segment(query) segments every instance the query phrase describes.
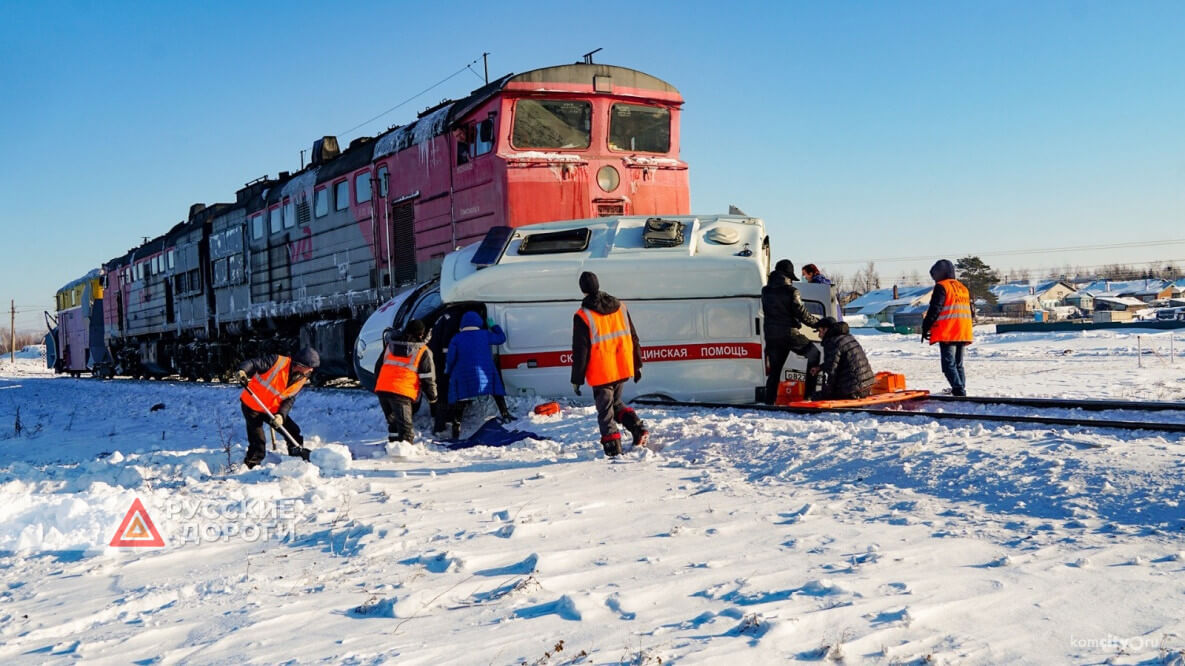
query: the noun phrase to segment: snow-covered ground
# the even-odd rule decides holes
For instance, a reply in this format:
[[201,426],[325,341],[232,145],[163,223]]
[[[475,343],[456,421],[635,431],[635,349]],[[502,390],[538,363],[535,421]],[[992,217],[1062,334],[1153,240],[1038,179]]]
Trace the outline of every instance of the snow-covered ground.
[[[72,379],[48,375],[33,358],[0,362],[0,661],[16,662],[174,663],[303,662],[433,664],[757,664],[830,659],[850,663],[1181,663],[1185,641],[1185,480],[1180,436],[838,415],[788,416],[746,410],[642,409],[663,452],[634,451],[612,462],[600,455],[592,406],[568,406],[555,417],[524,416],[517,424],[547,438],[496,449],[445,450],[429,441],[388,448],[374,397],[350,390],[306,390],[293,413],[317,448],[313,464],[275,457],[251,472],[240,467],[244,439],[235,388],[220,385]],[[1098,331],[1087,333],[982,335],[967,359],[970,392],[980,394],[1182,400],[1185,356],[1170,364],[1168,335],[1145,331],[1141,369],[1134,332]],[[905,372],[911,387],[942,389],[936,349],[904,335],[861,336],[876,369]],[[108,547],[137,497],[167,544],[162,548]],[[511,409],[529,415],[531,403],[520,399]]]

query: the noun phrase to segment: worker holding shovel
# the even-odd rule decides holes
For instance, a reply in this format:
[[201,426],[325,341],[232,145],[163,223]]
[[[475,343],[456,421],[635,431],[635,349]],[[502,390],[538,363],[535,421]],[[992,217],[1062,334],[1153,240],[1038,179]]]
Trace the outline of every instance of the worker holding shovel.
[[307,461],[310,451],[304,447],[299,424],[287,417],[296,395],[303,387],[319,364],[319,354],[310,347],[304,347],[292,357],[270,354],[248,360],[241,364],[237,377],[244,390],[240,395],[242,411],[246,422],[248,448],[244,462],[248,469],[257,466],[266,456],[266,444],[263,428],[265,423],[280,431],[286,439],[289,455],[298,456]]

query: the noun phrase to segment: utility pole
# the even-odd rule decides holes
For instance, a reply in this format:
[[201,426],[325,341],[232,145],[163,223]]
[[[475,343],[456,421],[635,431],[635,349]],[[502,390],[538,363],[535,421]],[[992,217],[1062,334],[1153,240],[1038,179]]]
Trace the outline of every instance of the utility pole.
[[10,304],[10,363],[15,364],[15,301],[11,299]]

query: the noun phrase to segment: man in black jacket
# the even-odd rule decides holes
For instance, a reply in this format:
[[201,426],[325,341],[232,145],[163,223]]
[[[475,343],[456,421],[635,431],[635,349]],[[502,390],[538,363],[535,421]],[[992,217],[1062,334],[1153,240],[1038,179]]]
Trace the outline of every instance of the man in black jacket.
[[[595,273],[585,272],[579,276],[579,285],[584,297],[573,321],[573,363],[571,381],[575,393],[579,396],[586,379],[592,386],[603,450],[610,457],[621,454],[621,437],[616,424],[620,423],[632,434],[634,446],[646,446],[649,436],[646,425],[632,408],[626,406],[622,400],[624,384],[631,376],[635,382],[640,381],[642,364],[641,345],[628,311],[623,321],[618,313],[625,307],[619,300],[599,289],[599,281]],[[606,329],[614,319],[622,329],[627,328],[632,350],[628,350],[616,344],[625,337],[625,330],[615,331]],[[595,341],[589,324],[597,326],[600,321]]]
[[[238,381],[245,389],[240,396],[242,412],[246,422],[248,447],[244,462],[249,470],[257,465],[266,457],[266,443],[263,427],[267,423],[276,428],[282,427],[295,441],[287,441],[287,454],[308,460],[310,452],[304,446],[300,425],[288,416],[297,394],[307,382],[312,373],[319,365],[319,354],[312,347],[304,347],[290,358],[282,355],[270,354],[244,361],[239,367],[237,375]],[[268,415],[264,408],[271,412],[272,416]]]
[[431,353],[436,375],[436,386],[438,398],[434,404],[433,417],[433,434],[439,434],[445,431],[454,414],[450,408],[448,394],[449,378],[446,372],[448,347],[453,338],[459,330],[460,318],[464,310],[449,308],[439,316],[433,326],[427,345]]
[[[774,404],[783,367],[789,354],[793,352],[807,359],[808,370],[818,365],[821,357],[818,349],[813,342],[800,332],[801,325],[816,327],[818,319],[806,309],[797,290],[791,283],[794,279],[794,265],[788,260],[783,259],[777,263],[761,293],[764,318],[765,353],[768,370],[765,392],[765,403]],[[811,398],[815,383],[814,375],[808,373],[806,383],[806,398]]]
[[825,375],[825,383],[816,399],[827,400],[838,400],[863,398],[869,396],[875,380],[875,375],[859,342],[852,336],[846,323],[838,322],[833,317],[825,317],[818,321],[818,329],[823,339],[824,357],[821,367],[814,368],[813,372]]

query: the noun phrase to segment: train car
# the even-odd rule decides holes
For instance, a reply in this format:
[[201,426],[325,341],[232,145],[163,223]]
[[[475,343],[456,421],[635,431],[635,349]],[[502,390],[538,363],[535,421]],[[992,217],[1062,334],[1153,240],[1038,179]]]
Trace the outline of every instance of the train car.
[[96,364],[105,359],[103,331],[103,310],[104,290],[99,269],[94,269],[82,277],[72,281],[58,290],[55,296],[55,325],[51,327],[47,339],[47,364],[58,373],[67,373],[77,376],[83,373],[95,373]]
[[371,137],[359,137],[341,151],[334,136],[314,141],[311,161],[299,171],[250,182],[237,193],[235,203],[191,207],[189,219],[105,265],[108,291],[114,295],[105,306],[106,333],[112,353],[112,372],[144,376],[178,373],[191,378],[211,378],[227,372],[244,356],[311,345],[321,353],[320,379],[353,374],[353,343],[362,324],[375,308],[400,290],[437,275],[445,255],[459,246],[482,238],[489,228],[598,215],[686,214],[689,200],[686,164],[679,159],[679,116],[683,100],[676,89],[655,77],[623,67],[584,63],[544,68],[498,79],[461,98],[425,110],[415,121]]
[[[743,216],[706,215],[702,216],[663,216],[662,222],[679,224],[683,232],[677,245],[656,246],[646,233],[647,217],[621,217],[559,222],[491,230],[484,241],[449,254],[439,279],[393,298],[369,319],[357,341],[358,375],[364,385],[373,386],[371,371],[382,347],[383,330],[402,327],[413,317],[431,322],[447,310],[475,310],[503,325],[509,339],[499,347],[499,366],[508,393],[527,396],[570,396],[572,318],[582,297],[577,284],[581,271],[597,273],[603,289],[625,301],[642,344],[645,369],[641,383],[627,385],[626,396],[649,394],[680,400],[744,403],[760,399],[765,380],[760,293],[769,269],[769,243],[762,220]],[[803,284],[804,300],[814,313],[835,315],[836,306],[829,286]]]

